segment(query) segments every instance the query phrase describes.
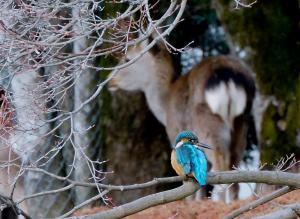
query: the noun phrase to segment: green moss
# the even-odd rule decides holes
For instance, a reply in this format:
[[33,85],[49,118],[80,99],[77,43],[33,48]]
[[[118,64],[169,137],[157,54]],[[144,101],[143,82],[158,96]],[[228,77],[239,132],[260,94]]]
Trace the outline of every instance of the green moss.
[[[300,131],[300,75],[297,81],[297,88],[295,94],[294,100],[289,104],[289,107],[287,113],[287,119],[286,117],[287,123],[287,134],[289,135],[288,138],[294,141],[293,143],[295,144],[297,136],[297,135]],[[294,151],[300,153],[299,149],[298,147],[298,151]]]
[[274,119],[277,115],[277,111],[275,107],[271,104],[266,111],[263,118],[262,128],[262,132],[261,134],[263,141],[261,144],[263,149],[262,153],[263,152],[261,156],[262,162],[272,163],[276,158],[280,157],[281,153],[279,150],[273,150],[274,145],[278,143],[278,139],[280,138],[277,127],[274,121]]
[[[95,147],[99,148],[99,150],[98,154],[99,160],[103,160],[105,156],[105,151],[107,147],[106,140],[106,136],[108,136],[106,126],[107,128],[107,123],[109,123],[111,118],[113,118],[113,111],[111,105],[111,96],[106,87],[105,86],[102,90],[96,103],[96,107],[93,107],[94,112],[91,113],[92,117],[93,124],[95,124],[94,128],[96,132],[96,136],[93,132],[94,137],[92,143]],[[117,61],[116,59],[110,56],[109,57],[101,58],[97,60],[98,66],[104,67],[113,66]],[[97,75],[98,79],[98,83],[104,81],[107,77],[110,72],[111,71],[100,71]]]
[[295,0],[286,2],[281,0],[267,1],[261,1],[257,3],[250,9],[230,10],[230,1],[224,0],[221,3],[224,9],[222,19],[228,30],[235,40],[243,47],[251,46],[255,53],[252,57],[252,61],[255,72],[256,71],[259,84],[264,93],[274,95],[279,99],[285,100],[293,98],[293,93],[296,86],[295,82],[300,71],[300,66],[298,63],[298,58],[300,54],[299,40],[299,17],[298,2]]
[[[267,126],[263,127],[262,138],[263,139],[261,143],[262,147],[262,152],[261,159],[263,163],[267,163],[269,164],[276,163],[276,161],[287,154],[290,154],[294,152],[294,143],[293,141],[289,141],[289,139],[293,139],[295,138],[290,138],[289,134],[286,132],[279,130],[277,126],[276,125],[277,122],[273,120],[269,120]],[[271,126],[271,132],[268,128],[270,128]]]
[[[93,139],[91,144],[95,147],[99,148],[97,156],[99,160],[103,160],[105,156],[107,145],[106,140],[106,136],[108,136],[107,123],[109,123],[113,117],[113,111],[111,105],[111,96],[106,87],[104,87],[101,92],[96,102],[96,106],[92,108],[93,112],[91,113],[92,119],[91,119],[94,125],[94,131],[89,138]],[[104,9],[99,12],[99,16],[104,19],[107,18],[115,17],[116,13],[121,12],[125,5],[106,2],[103,2],[100,6]],[[114,57],[110,56],[100,57],[100,58],[96,60],[96,66],[106,67],[110,67],[116,65],[117,61]],[[90,85],[95,88],[99,83],[104,81],[107,77],[110,71],[98,71],[96,77],[95,84]],[[109,45],[103,45],[104,48]],[[105,165],[101,168],[105,169]]]
[[[300,153],[300,151],[295,147],[296,143],[296,139],[300,129],[300,76],[297,81],[298,85],[292,101],[287,103],[282,107],[285,108],[280,110],[273,105],[270,105],[264,114],[262,126],[261,138],[262,140],[261,144],[262,146],[262,162],[273,163],[281,157],[287,154],[295,153],[297,157]],[[279,123],[283,123],[281,129]]]
[[275,106],[269,106],[264,115],[263,120],[262,127],[263,127],[262,131],[262,135],[265,140],[266,140],[266,144],[270,145],[271,144],[275,142],[277,137],[277,133],[276,126],[274,123],[273,119],[274,115],[275,117],[276,111],[274,107]]

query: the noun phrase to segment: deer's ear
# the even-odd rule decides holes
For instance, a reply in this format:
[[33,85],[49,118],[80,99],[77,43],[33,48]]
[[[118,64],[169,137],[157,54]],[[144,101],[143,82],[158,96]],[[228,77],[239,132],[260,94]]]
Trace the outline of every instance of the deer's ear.
[[[159,40],[158,40],[154,46],[150,49],[150,51],[153,55],[157,55],[159,53],[163,50],[165,49],[165,47],[161,39]],[[158,34],[151,34],[149,38],[149,42],[152,42],[157,36],[158,38]]]
[[[162,40],[161,39],[156,42],[156,44],[148,51],[154,55],[156,55],[161,52],[161,51],[166,50],[165,46]],[[149,37],[140,43],[140,47],[143,49],[149,45],[153,40],[159,36],[157,33],[152,33]]]

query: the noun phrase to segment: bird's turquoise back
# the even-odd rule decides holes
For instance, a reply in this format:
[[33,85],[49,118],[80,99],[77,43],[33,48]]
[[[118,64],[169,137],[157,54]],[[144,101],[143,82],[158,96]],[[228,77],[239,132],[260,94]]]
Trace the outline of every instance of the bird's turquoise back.
[[193,152],[194,152],[192,156],[196,157],[194,158],[192,158],[192,168],[194,171],[194,175],[199,184],[202,186],[206,185],[207,171],[207,161],[206,157],[204,153],[201,149],[195,148],[194,147]]
[[186,175],[193,174],[196,179],[201,186],[207,185],[206,184],[207,164],[207,160],[205,155],[203,151],[201,149],[197,148],[191,144],[187,143],[185,143],[185,144],[178,148],[176,148],[176,155],[177,163],[183,168],[184,172]]
[[181,166],[183,170],[186,175],[190,174],[192,171],[191,160],[191,156],[192,152],[191,147],[186,146],[182,146],[178,148],[176,148],[176,155],[177,163]]

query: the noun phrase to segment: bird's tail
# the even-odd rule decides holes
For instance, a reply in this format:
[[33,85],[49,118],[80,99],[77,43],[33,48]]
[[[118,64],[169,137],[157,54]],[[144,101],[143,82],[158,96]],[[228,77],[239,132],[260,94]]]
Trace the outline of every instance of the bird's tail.
[[205,154],[202,150],[195,148],[194,148],[191,155],[192,159],[191,158],[192,162],[193,175],[200,185],[200,186],[204,186],[206,185],[207,169],[207,159]]
[[232,130],[234,120],[236,117],[242,114],[249,108],[248,104],[251,100],[250,99],[254,92],[254,82],[248,77],[244,74],[236,71],[231,68],[217,68],[207,81],[204,93],[206,101],[211,111],[215,114],[219,115],[222,119],[226,125],[228,125]]

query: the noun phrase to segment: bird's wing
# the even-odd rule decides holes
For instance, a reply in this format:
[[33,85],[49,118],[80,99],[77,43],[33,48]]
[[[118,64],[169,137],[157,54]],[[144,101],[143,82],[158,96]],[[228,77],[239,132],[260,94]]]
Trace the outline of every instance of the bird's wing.
[[180,146],[182,147],[176,148],[176,159],[177,163],[181,166],[185,174],[190,174],[191,172],[191,163],[190,148],[184,146]]
[[195,147],[194,147],[190,150],[192,151],[191,156],[191,161],[192,169],[194,173],[194,175],[199,184],[202,186],[206,185],[207,166],[207,160],[205,154],[202,150]]

